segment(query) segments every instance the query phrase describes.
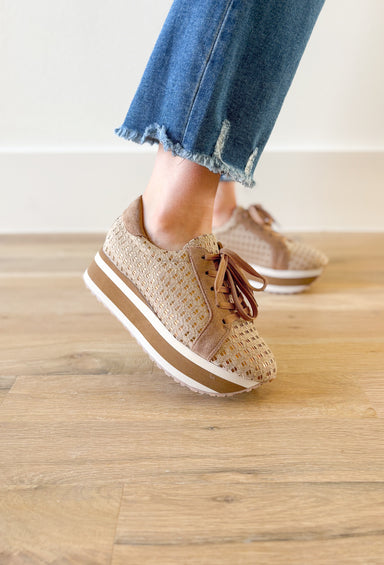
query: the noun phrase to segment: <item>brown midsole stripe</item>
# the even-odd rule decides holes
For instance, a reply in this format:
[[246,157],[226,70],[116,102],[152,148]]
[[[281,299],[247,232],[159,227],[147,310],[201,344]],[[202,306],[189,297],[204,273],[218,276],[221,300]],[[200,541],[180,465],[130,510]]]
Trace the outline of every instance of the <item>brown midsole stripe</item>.
[[[301,278],[280,278],[263,276],[267,280],[267,284],[273,284],[282,286],[286,286],[305,285],[312,283],[319,275],[314,276]],[[259,280],[251,275],[248,277],[253,280]]]
[[[207,371],[183,356],[170,345],[156,330],[144,315],[114,283],[109,278],[97,264],[94,260],[88,269],[88,274],[91,279],[98,287],[115,305],[139,331],[151,345],[166,361],[193,380],[219,393],[228,393],[237,392],[245,389],[246,387],[230,382]],[[134,285],[120,272],[119,276],[130,289]],[[111,263],[109,259],[108,266]]]

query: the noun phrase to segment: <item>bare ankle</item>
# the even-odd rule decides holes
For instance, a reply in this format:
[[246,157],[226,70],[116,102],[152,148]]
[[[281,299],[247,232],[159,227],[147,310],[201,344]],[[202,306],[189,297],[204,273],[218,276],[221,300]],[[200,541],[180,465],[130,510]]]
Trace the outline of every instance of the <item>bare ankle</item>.
[[160,145],[152,175],[143,195],[144,219],[144,225],[149,237],[157,246],[171,250],[181,249],[189,241],[198,236],[212,231],[212,218],[214,202],[218,183],[220,177],[219,173],[213,173],[206,168],[191,161],[174,156],[169,152],[165,152]]
[[185,231],[178,223],[173,221],[169,218],[157,216],[151,216],[144,211],[144,224],[146,232],[150,241],[160,248],[171,250],[180,250],[193,236],[189,237],[190,234]]
[[220,227],[230,219],[237,205],[235,190],[235,183],[231,182],[221,181],[219,184],[215,199],[213,215],[213,229]]
[[150,200],[148,202],[143,196],[144,218],[144,226],[150,240],[159,247],[169,250],[179,250],[192,239],[200,235],[212,232],[212,210],[210,206],[192,208],[187,211],[183,208],[179,208],[171,206],[164,207],[158,206]]
[[213,231],[215,231],[215,229],[220,227],[225,224],[229,221],[236,207],[234,206],[235,207],[228,208],[222,209],[224,210],[219,210],[215,209],[214,211],[213,218]]

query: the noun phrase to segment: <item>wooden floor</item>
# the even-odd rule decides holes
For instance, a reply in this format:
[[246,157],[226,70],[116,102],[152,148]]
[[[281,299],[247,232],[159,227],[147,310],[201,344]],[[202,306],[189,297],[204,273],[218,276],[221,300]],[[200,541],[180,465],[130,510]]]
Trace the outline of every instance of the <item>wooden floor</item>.
[[0,437],[0,564],[216,565],[339,565],[384,563],[384,234],[331,234],[300,237],[318,245],[332,257],[326,273],[307,294],[294,296],[258,295],[260,331],[277,356],[279,378],[255,391],[224,400],[197,395],[171,381],[147,357],[118,322],[86,291],[80,276],[101,243],[103,236],[1,236],[0,241]]

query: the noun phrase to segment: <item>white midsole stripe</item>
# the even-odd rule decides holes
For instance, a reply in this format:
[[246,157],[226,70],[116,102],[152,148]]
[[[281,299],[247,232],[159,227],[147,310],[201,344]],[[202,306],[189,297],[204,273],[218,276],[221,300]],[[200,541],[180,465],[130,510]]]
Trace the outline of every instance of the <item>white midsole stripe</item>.
[[97,264],[112,281],[142,313],[162,337],[177,351],[192,362],[209,372],[227,381],[232,382],[241,386],[248,388],[254,384],[254,381],[249,380],[233,373],[230,373],[224,369],[215,365],[192,351],[186,346],[178,341],[165,327],[162,323],[152,311],[122,280],[105,262],[98,252],[95,258]]
[[[267,284],[265,291],[272,292],[270,293],[291,294],[298,293],[308,289],[309,285],[308,284],[304,285],[283,285]],[[250,280],[251,285],[256,289],[261,287],[255,286],[259,283]]]
[[322,273],[322,269],[304,270],[282,270],[274,269],[252,264],[251,266],[259,273],[264,276],[269,277],[281,278],[290,279],[311,277],[315,277],[320,275]]
[[192,379],[180,371],[163,358],[151,345],[139,331],[120,310],[98,287],[89,276],[87,272],[84,272],[83,278],[87,286],[95,295],[119,320],[130,332],[131,334],[139,343],[144,349],[164,370],[169,372],[174,377],[194,389],[198,388],[200,390],[204,392],[219,394],[215,391]]

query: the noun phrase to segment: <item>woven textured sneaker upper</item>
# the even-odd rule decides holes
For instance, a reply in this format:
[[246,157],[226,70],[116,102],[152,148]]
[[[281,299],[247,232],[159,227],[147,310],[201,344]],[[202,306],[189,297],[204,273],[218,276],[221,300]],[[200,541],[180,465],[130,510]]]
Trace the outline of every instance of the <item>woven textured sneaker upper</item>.
[[160,367],[177,381],[198,392],[221,396],[226,396],[250,390],[276,378],[276,365],[272,352],[259,335],[255,323],[257,308],[254,291],[247,279],[246,272],[265,284],[264,279],[235,253],[221,246],[213,234],[202,235],[188,242],[180,251],[170,251],[159,248],[150,241],[144,229],[142,200],[140,196],[117,218],[108,232],[104,243],[91,265],[84,274],[84,282],[96,296],[125,326]]
[[[320,276],[328,262],[328,258],[320,251],[308,245],[288,238],[274,229],[274,219],[261,205],[252,205],[247,209],[237,206],[227,223],[214,230],[215,235],[225,246],[229,247],[239,254],[260,274],[267,280],[266,291],[284,293],[295,293],[303,291]],[[250,275],[249,279],[251,284],[257,289],[259,282]]]

